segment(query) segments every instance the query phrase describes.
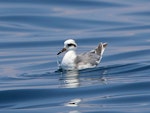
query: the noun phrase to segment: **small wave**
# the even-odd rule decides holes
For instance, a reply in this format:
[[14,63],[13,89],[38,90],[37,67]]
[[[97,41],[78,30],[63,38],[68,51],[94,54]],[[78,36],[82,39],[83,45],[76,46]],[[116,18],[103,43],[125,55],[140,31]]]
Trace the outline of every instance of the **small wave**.
[[68,6],[75,7],[75,6],[79,8],[80,6],[85,7],[120,7],[129,6],[124,4],[111,2],[101,1],[92,1],[76,0],[71,1],[69,0],[65,0],[61,1],[57,0],[53,1],[43,1],[45,2],[38,0],[36,2],[32,2],[29,0],[23,1],[15,0],[14,2],[10,1],[1,0],[1,3],[5,4],[3,3],[11,4],[9,3],[13,4],[17,4],[32,5],[30,6],[36,5],[55,6],[53,5],[58,6]]

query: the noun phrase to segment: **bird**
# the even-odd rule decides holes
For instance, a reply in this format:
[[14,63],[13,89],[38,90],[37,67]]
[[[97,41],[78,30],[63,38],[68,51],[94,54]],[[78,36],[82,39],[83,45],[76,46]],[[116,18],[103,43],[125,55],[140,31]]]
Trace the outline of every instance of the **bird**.
[[102,56],[107,45],[107,43],[102,43],[102,42],[98,44],[98,46],[94,49],[90,51],[83,53],[82,53],[78,55],[76,52],[77,46],[77,42],[76,44],[75,40],[71,39],[67,39],[64,43],[64,48],[56,54],[59,55],[64,52],[66,52],[60,64],[60,68],[63,70],[69,70],[67,71],[76,70],[80,70],[89,68],[93,68],[97,67],[100,62],[102,58]]

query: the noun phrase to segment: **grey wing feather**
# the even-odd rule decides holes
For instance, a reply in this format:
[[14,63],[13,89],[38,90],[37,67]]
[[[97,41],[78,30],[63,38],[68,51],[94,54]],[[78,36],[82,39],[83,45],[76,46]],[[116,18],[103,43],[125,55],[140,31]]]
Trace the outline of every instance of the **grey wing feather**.
[[83,63],[88,64],[88,63],[94,66],[94,65],[98,65],[99,61],[101,57],[102,56],[97,55],[95,52],[95,50],[92,51],[78,55],[75,62],[77,63],[75,64],[78,64],[82,62]]
[[106,46],[107,46],[107,43],[100,43],[97,48],[89,52],[88,52],[78,55],[75,61],[76,64],[83,63],[88,64],[88,63],[94,66],[94,65],[98,65],[102,57],[102,55]]

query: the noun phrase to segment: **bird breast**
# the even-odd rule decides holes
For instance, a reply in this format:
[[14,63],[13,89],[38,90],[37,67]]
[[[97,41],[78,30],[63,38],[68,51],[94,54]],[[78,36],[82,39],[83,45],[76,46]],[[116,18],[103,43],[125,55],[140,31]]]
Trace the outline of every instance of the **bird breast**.
[[75,63],[76,55],[75,51],[71,50],[67,52],[63,58],[61,65],[63,69],[68,69],[66,70],[71,69],[72,69],[76,67]]

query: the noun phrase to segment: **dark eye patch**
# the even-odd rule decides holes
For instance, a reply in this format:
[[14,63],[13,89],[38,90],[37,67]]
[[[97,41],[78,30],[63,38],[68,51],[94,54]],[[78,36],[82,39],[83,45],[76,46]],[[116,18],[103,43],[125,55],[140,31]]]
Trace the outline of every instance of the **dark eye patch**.
[[68,44],[68,47],[72,46],[76,47],[76,45],[74,44]]

